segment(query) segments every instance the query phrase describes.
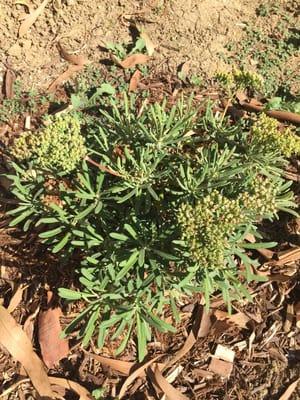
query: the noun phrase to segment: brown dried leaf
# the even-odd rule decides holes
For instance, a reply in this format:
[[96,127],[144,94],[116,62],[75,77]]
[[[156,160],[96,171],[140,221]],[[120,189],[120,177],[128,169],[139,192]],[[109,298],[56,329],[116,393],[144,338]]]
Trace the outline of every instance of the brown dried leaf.
[[36,310],[32,314],[28,316],[24,323],[23,328],[24,332],[27,334],[28,338],[32,341],[34,330],[34,325],[35,317],[36,317],[38,313],[40,308],[39,309],[39,305]]
[[22,300],[23,292],[28,286],[23,285],[19,285],[15,291],[13,295],[7,308],[8,312],[11,313],[16,309]]
[[130,80],[129,88],[129,92],[133,92],[136,91],[139,82],[142,74],[141,75],[141,71],[137,70],[133,73],[133,74]]
[[60,76],[53,81],[48,88],[48,90],[51,94],[51,92],[55,92],[58,87],[59,86],[65,81],[69,79],[74,73],[78,72],[83,69],[83,65],[70,65],[67,70],[63,72]]
[[247,328],[247,324],[250,320],[250,318],[248,316],[241,312],[236,313],[231,315],[226,312],[220,310],[216,310],[214,313],[215,317],[219,320],[228,320],[228,321],[233,323],[241,328]]
[[21,24],[19,30],[19,37],[21,37],[25,35],[33,24],[34,24],[36,20],[39,16],[44,10],[49,0],[45,0],[40,4],[41,5],[37,8],[27,16]]
[[4,307],[0,306],[0,342],[8,351],[12,356],[22,364],[31,380],[33,385],[41,397],[42,396],[53,398],[54,394],[50,386],[50,383],[42,362],[33,350],[31,342],[21,327]]
[[[187,397],[172,386],[163,376],[158,367],[159,366],[155,366],[154,372],[154,379],[155,383],[163,392],[167,398],[169,400],[188,400],[188,397]],[[153,375],[149,374],[151,378]],[[153,372],[152,368],[151,371]]]
[[124,60],[121,63],[120,61],[120,66],[125,69],[134,67],[138,64],[144,64],[148,62],[149,58],[150,57],[144,54],[135,54],[130,56],[129,56]]
[[145,31],[143,31],[140,33],[140,37],[144,40],[148,55],[151,56],[152,56],[155,50],[155,45],[149,36]]
[[[48,368],[52,368],[57,362],[68,355],[69,349],[68,340],[59,338],[62,331],[59,318],[62,314],[61,308],[57,307],[52,309],[50,307],[48,310],[40,312],[38,320],[38,338],[41,350],[43,360]],[[48,299],[48,303],[50,302],[52,295],[51,291],[47,293]]]
[[134,363],[120,360],[113,359],[94,354],[84,351],[85,354],[89,357],[98,361],[102,364],[124,375],[129,375],[131,369],[134,365]]
[[11,69],[7,69],[5,75],[5,97],[8,99],[10,99],[14,97],[14,94],[13,87],[16,77],[14,73]]
[[117,398],[121,399],[125,394],[127,390],[128,386],[130,386],[133,381],[139,377],[143,376],[147,368],[157,360],[157,359],[162,356],[160,355],[154,358],[143,364],[138,368],[130,375],[128,377],[123,384],[120,390],[119,397]]
[[58,41],[57,46],[57,47],[62,58],[63,58],[70,63],[74,65],[81,66],[82,66],[88,63],[88,59],[85,56],[81,55],[73,55],[68,53],[62,46]]
[[300,382],[300,378],[299,378],[291,384],[289,386],[283,394],[279,399],[280,400],[288,400],[296,389],[299,382]]
[[92,400],[93,398],[89,391],[79,384],[70,380],[63,378],[49,377],[51,384],[59,386],[72,391],[78,395],[79,396],[79,400]]

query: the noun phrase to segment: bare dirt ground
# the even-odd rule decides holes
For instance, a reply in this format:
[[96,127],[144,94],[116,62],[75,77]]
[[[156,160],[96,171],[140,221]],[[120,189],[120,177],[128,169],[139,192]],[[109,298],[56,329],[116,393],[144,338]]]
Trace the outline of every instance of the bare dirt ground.
[[[32,88],[45,89],[53,79],[62,71],[63,65],[56,48],[56,43],[59,39],[69,50],[86,54],[91,61],[98,62],[104,57],[100,47],[106,42],[126,42],[130,40],[129,22],[136,22],[143,26],[157,46],[153,62],[166,72],[173,73],[182,62],[190,61],[191,70],[198,74],[210,77],[224,65],[217,53],[225,51],[224,46],[229,40],[237,41],[241,38],[243,26],[256,18],[255,11],[260,1],[256,0],[250,2],[243,0],[149,0],[145,1],[123,0],[106,0],[100,1],[78,0],[51,0],[34,25],[24,37],[18,38],[18,29],[27,7],[12,0],[0,0],[0,44],[1,42],[0,55],[3,70],[8,63],[17,71],[24,89]],[[35,7],[41,2],[35,1],[30,3]]]

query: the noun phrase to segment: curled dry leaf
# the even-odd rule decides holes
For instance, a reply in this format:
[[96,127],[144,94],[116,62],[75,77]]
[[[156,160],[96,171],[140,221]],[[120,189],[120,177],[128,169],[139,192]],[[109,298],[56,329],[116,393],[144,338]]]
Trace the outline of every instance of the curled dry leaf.
[[14,73],[11,69],[7,69],[5,75],[5,97],[8,99],[10,99],[14,97],[14,94],[13,87],[16,77]]
[[139,82],[142,74],[141,73],[139,70],[136,70],[132,76],[130,80],[129,88],[129,92],[133,92],[136,91]]
[[32,383],[40,396],[43,396],[53,398],[54,394],[51,388],[49,379],[44,369],[43,363],[34,351],[31,342],[21,327],[4,307],[0,306],[0,342],[14,358],[22,364],[31,380]]
[[[57,362],[68,355],[69,349],[68,340],[59,338],[62,330],[60,323],[60,316],[63,314],[59,306],[55,308],[49,308],[48,310],[40,312],[38,320],[38,337],[42,355],[43,360],[48,368],[52,368]],[[52,296],[52,292],[48,292],[48,305],[51,300]]]
[[120,66],[125,69],[134,67],[139,64],[144,64],[148,62],[149,58],[150,57],[144,54],[133,54],[135,55],[131,55],[126,58],[121,62],[120,61]]
[[124,375],[129,375],[131,369],[134,365],[134,363],[120,360],[112,359],[98,355],[94,354],[84,351],[87,356],[98,361],[102,364]]
[[74,65],[82,66],[88,63],[88,59],[85,56],[81,55],[74,55],[69,53],[64,49],[60,43],[59,41],[57,44],[57,47],[62,58],[63,58],[70,63]]
[[60,85],[65,81],[72,77],[76,72],[78,72],[83,69],[83,66],[81,65],[70,65],[67,70],[63,72],[60,76],[53,81],[48,88],[48,91],[51,93],[55,92]]
[[155,50],[155,45],[149,36],[145,31],[143,31],[140,33],[140,37],[144,40],[148,55],[151,56],[152,56]]
[[35,22],[39,16],[44,10],[49,0],[44,0],[40,5],[40,6],[30,13],[24,20],[21,24],[19,30],[19,37],[20,37],[24,36]]
[[165,379],[157,366],[155,366],[154,372],[151,368],[152,373],[153,372],[154,376],[150,373],[149,372],[150,378],[154,379],[154,381],[155,385],[159,387],[165,395],[168,400],[188,400],[188,397],[187,397],[176,389]]
[[130,375],[128,377],[123,384],[120,390],[119,397],[117,398],[121,399],[124,396],[126,392],[128,387],[130,386],[132,382],[139,377],[143,376],[148,367],[154,363],[157,359],[161,357],[161,355],[158,356],[144,363],[138,368]]
[[13,295],[7,308],[8,312],[11,313],[15,310],[22,300],[23,292],[28,286],[23,285],[19,285],[16,289]]
[[70,380],[63,378],[49,377],[51,384],[59,386],[71,391],[75,393],[79,396],[79,400],[92,400],[93,398],[89,391],[79,384]]

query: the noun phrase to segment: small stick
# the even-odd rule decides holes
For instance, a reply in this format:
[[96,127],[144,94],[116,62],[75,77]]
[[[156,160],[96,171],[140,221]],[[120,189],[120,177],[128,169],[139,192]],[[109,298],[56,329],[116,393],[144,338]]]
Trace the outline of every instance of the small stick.
[[98,163],[90,158],[91,157],[86,156],[85,159],[86,161],[95,166],[99,168],[102,172],[106,172],[112,175],[120,177],[121,175],[117,172],[111,169],[110,168]]

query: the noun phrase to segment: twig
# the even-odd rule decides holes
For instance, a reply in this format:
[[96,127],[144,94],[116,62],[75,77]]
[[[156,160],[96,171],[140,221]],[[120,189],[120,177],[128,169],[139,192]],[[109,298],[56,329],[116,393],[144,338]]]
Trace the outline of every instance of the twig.
[[277,119],[280,121],[287,121],[295,124],[300,125],[300,115],[298,114],[286,111],[268,110],[264,110],[266,109],[262,106],[252,104],[245,101],[240,101],[240,105],[248,111],[260,112],[264,112],[269,116]]
[[119,173],[111,169],[110,168],[98,163],[90,158],[91,157],[86,156],[85,159],[86,161],[95,166],[99,168],[102,172],[106,172],[112,175],[119,177],[122,176]]

